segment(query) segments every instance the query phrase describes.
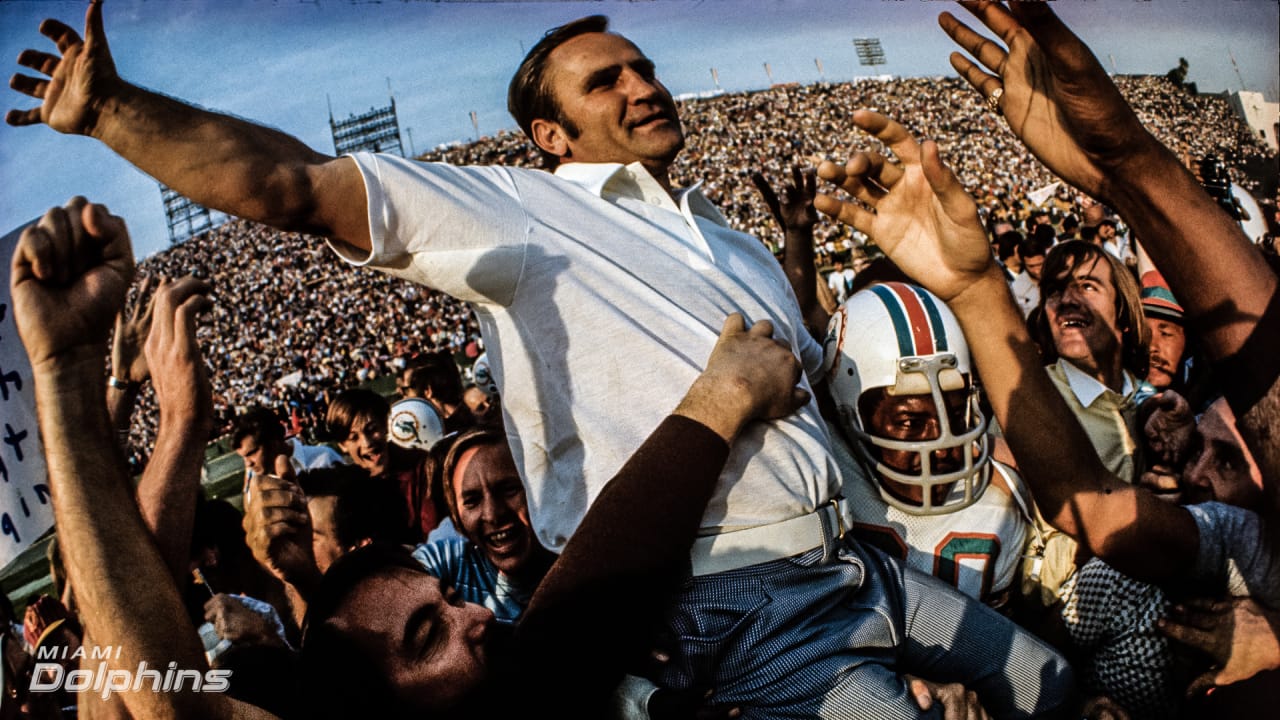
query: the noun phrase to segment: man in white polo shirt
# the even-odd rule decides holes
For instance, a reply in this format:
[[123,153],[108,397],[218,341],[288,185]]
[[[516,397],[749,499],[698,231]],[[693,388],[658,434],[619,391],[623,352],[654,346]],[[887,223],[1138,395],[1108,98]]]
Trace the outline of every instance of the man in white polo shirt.
[[[608,32],[605,17],[585,18],[552,31],[529,52],[511,84],[508,107],[556,172],[419,163],[380,154],[327,158],[282,133],[194,108],[128,84],[113,75],[97,4],[90,6],[86,44],[66,25],[48,22],[42,29],[77,66],[31,50],[19,61],[40,71],[89,74],[58,98],[18,80],[14,87],[45,99],[42,107],[8,116],[18,124],[44,122],[61,131],[94,134],[127,159],[199,203],[278,226],[326,235],[346,259],[433,287],[472,303],[480,322],[494,376],[502,389],[510,445],[527,489],[531,520],[540,541],[555,552],[563,548],[598,492],[699,374],[725,316],[738,311],[753,323],[770,319],[777,339],[798,355],[810,377],[797,380],[806,391],[819,376],[823,350],[804,328],[801,311],[779,265],[756,238],[734,231],[696,188],[672,189],[668,172],[685,141],[674,100],[655,76],[653,63],[625,38]],[[676,597],[666,622],[681,642],[661,681],[673,687],[714,686],[716,703],[740,706],[754,717],[916,717],[920,711],[900,673],[911,672],[970,685],[993,712],[1019,716],[1061,708],[1071,692],[1070,670],[1058,655],[987,608],[874,552],[840,542],[848,515],[836,500],[841,482],[816,405],[812,401],[796,415],[747,427],[735,443],[691,554],[691,575]]]

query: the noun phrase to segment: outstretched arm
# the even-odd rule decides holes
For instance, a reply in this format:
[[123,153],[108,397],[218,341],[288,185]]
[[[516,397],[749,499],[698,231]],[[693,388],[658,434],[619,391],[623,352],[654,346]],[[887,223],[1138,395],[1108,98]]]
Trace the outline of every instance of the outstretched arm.
[[1092,53],[1043,3],[962,2],[1006,47],[977,34],[947,12],[940,16],[941,27],[978,62],[954,52],[951,64],[986,98],[1002,88],[998,104],[1011,129],[1050,170],[1081,190],[1115,208],[1140,238],[1187,312],[1188,322],[1222,372],[1218,373],[1255,452],[1271,469],[1280,473],[1280,440],[1261,423],[1251,432],[1248,411],[1269,388],[1275,388],[1271,405],[1279,405],[1280,355],[1275,354],[1273,340],[1280,327],[1280,307],[1275,276],[1239,227],[1202,188],[1177,157],[1147,132]]
[[[165,667],[171,660],[184,669],[205,670],[205,657],[175,587],[133,500],[105,406],[102,368],[106,350],[106,329],[121,306],[133,269],[132,252],[123,222],[103,208],[76,197],[64,208],[55,208],[23,233],[13,257],[11,283],[15,319],[30,357],[57,525],[70,584],[75,587],[81,619],[95,646],[120,648],[106,661],[108,668],[134,672],[144,660],[149,667]],[[216,693],[142,691],[121,693],[133,717],[176,718],[232,717],[237,705],[245,718],[255,710]]]
[[1191,515],[1113,477],[1099,461],[1087,437],[1041,367],[1039,355],[1002,275],[992,260],[974,203],[940,159],[935,143],[918,144],[901,125],[873,112],[857,111],[853,123],[882,140],[902,160],[899,167],[881,157],[859,154],[845,168],[826,162],[819,167],[820,176],[843,187],[859,203],[819,194],[816,207],[870,235],[904,272],[948,303],[960,322],[998,421],[1042,512],[1051,523],[1127,574],[1150,581],[1175,577],[1196,550],[1198,535]]
[[64,23],[50,19],[41,23],[40,32],[57,44],[57,54],[30,49],[21,52],[18,63],[45,76],[13,75],[10,85],[16,90],[42,101],[38,108],[9,111],[5,120],[12,125],[45,124],[59,132],[95,137],[134,165],[185,196],[205,206],[277,227],[332,237],[364,250],[370,249],[366,197],[358,169],[350,159],[336,159],[317,152],[284,133],[229,116],[206,111],[128,83],[117,75],[103,26],[102,0],[93,0],[86,14],[84,38]]

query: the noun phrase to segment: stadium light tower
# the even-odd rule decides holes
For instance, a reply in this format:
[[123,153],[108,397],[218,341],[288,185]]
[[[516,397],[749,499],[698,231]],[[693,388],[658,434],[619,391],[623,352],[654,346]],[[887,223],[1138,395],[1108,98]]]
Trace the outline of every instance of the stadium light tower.
[[194,202],[163,184],[160,185],[168,230],[170,246],[177,245],[212,228],[217,224],[210,210]]
[[854,38],[853,42],[861,65],[866,66],[871,66],[884,65],[887,61],[879,38]]

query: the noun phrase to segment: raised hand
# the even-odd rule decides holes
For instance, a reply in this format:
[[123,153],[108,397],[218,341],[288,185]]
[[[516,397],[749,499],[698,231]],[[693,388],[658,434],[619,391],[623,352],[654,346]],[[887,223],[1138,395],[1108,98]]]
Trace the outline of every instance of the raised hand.
[[[780,201],[771,184],[760,172],[752,173],[751,179],[774,218],[784,230],[797,229],[810,230],[817,222],[818,216],[813,207],[813,201],[816,194],[816,181],[814,171],[793,166],[792,173],[792,182],[783,187],[783,201]],[[788,244],[787,251],[792,250]]]
[[211,287],[204,281],[189,276],[176,281],[162,283],[156,291],[153,304],[154,318],[145,345],[145,355],[148,363],[153,369],[153,384],[162,416],[174,413],[185,418],[203,418],[211,416],[212,409],[211,390],[196,338],[196,322],[198,315],[212,306],[208,297]]
[[135,267],[125,221],[110,214],[103,205],[89,204],[83,197],[75,197],[64,207],[51,209],[35,224],[24,230],[13,256],[11,272],[11,289],[15,310],[14,315],[33,367],[85,350],[100,363],[105,350],[108,329],[123,303]]
[[814,201],[818,210],[852,226],[871,237],[905,273],[949,303],[994,267],[989,246],[974,202],[940,159],[936,142],[917,143],[900,123],[873,112],[859,109],[852,118],[855,125],[883,141],[902,162],[896,165],[877,153],[859,152],[844,167],[825,161],[818,168],[819,176],[849,192],[858,202],[846,201],[821,193]]
[[318,576],[312,543],[312,525],[305,498],[299,487],[291,479],[268,475],[257,475],[250,479],[248,489],[244,495],[244,514],[243,524],[246,534],[246,541],[257,561],[279,579],[301,589],[309,586]]
[[782,189],[785,200],[781,202],[767,179],[761,173],[752,173],[752,180],[774,218],[782,227],[785,237],[782,265],[795,294],[807,328],[818,338],[825,333],[830,314],[836,306],[827,291],[829,305],[820,300],[819,293],[827,290],[825,284],[818,282],[814,256],[813,227],[819,218],[813,204],[816,193],[816,175],[813,169],[792,168],[793,181]]
[[1095,197],[1110,201],[1110,187],[1116,167],[1145,149],[1158,145],[1144,128],[1088,47],[1058,19],[1045,2],[1014,2],[1007,8],[998,2],[960,2],[1004,43],[1004,48],[970,29],[949,13],[941,13],[939,23],[949,36],[978,61],[978,65],[959,53],[950,54],[951,65],[990,102],[992,97],[1013,131],[1048,168],[1074,186]]
[[151,326],[155,296],[148,293],[153,289],[153,279],[146,276],[139,285],[136,300],[132,312],[128,313],[123,309],[116,317],[115,327],[112,337],[111,362],[111,372],[118,379],[138,385],[150,378],[150,373],[144,348]]
[[107,42],[103,25],[101,0],[94,0],[89,6],[86,14],[84,39],[73,29],[60,21],[48,19],[41,23],[39,31],[57,45],[58,55],[32,49],[25,50],[19,55],[18,64],[45,75],[47,79],[18,74],[12,76],[10,86],[19,92],[43,101],[39,107],[26,110],[10,110],[5,116],[10,125],[21,126],[43,123],[62,133],[90,135],[94,132],[102,102],[115,94],[122,83],[116,71]]

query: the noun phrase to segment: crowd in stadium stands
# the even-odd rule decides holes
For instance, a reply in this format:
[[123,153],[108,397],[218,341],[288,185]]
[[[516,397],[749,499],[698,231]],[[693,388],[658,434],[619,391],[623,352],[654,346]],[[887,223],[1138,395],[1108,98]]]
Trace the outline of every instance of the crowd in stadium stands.
[[[566,165],[558,175],[479,166],[540,166],[545,158],[515,132],[426,154],[429,166],[373,154],[320,160],[275,132],[105,81],[102,137],[138,152],[130,160],[189,182],[209,169],[173,159],[209,147],[220,172],[266,161],[208,198],[241,214],[344,238],[342,259],[317,238],[237,219],[139,263],[135,278],[124,221],[79,197],[24,231],[14,257],[13,307],[32,365],[58,532],[49,560],[57,595],[0,602],[3,717],[349,718],[452,717],[768,718],[1057,717],[1108,719],[1255,717],[1274,710],[1280,679],[1280,355],[1280,300],[1274,244],[1252,242],[1189,171],[1211,154],[1245,187],[1275,189],[1275,158],[1217,98],[1189,96],[1161,77],[1113,78],[1044,7],[974,6],[987,28],[1028,29],[1002,62],[947,13],[942,28],[987,67],[952,58],[960,76],[795,86],[688,101],[677,108],[634,47],[592,16],[547,33],[512,81],[518,122]],[[245,463],[242,509],[196,492],[209,438],[224,438]],[[83,44],[52,23],[43,30],[86,59],[72,70],[39,53],[19,61],[43,72],[113,74],[106,43]],[[97,358],[119,313],[104,405]],[[532,109],[548,66],[564,107]],[[124,444],[141,476],[135,489],[111,459]],[[84,133],[86,127],[20,113],[9,121]],[[358,182],[383,206],[350,212]],[[64,102],[16,77],[12,86],[51,105]],[[446,286],[478,308],[425,287]],[[1240,172],[1269,161],[1269,178]],[[582,88],[562,79],[585,68]]]

